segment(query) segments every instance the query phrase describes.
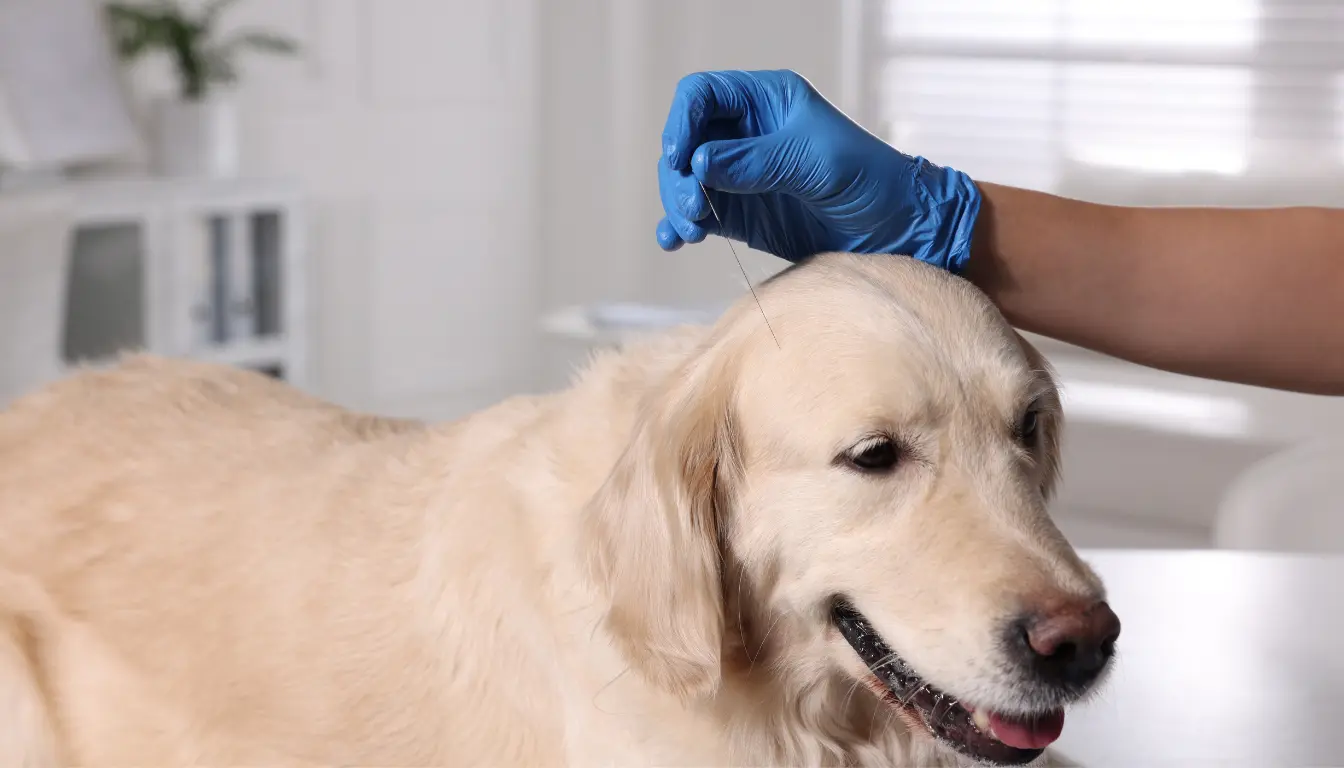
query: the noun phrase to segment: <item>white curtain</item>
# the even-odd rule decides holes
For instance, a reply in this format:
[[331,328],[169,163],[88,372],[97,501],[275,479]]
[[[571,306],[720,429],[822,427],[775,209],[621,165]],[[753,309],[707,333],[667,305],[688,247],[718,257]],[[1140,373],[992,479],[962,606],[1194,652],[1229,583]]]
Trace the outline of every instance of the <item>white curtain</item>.
[[1344,2],[1324,0],[871,0],[865,27],[865,67],[870,77],[868,115],[885,137],[902,149],[963,170],[977,178],[1091,199],[1138,204],[1344,204]]

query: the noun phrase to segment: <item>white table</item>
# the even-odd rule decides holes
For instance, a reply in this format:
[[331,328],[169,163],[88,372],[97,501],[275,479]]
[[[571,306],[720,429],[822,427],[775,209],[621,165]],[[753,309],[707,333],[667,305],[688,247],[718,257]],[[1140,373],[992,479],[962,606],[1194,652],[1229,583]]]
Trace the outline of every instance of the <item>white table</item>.
[[1217,551],[1106,551],[1082,553],[1107,582],[1111,603],[1123,622],[1116,669],[1098,698],[1069,712],[1058,751],[1086,766],[1344,766],[1344,558]]

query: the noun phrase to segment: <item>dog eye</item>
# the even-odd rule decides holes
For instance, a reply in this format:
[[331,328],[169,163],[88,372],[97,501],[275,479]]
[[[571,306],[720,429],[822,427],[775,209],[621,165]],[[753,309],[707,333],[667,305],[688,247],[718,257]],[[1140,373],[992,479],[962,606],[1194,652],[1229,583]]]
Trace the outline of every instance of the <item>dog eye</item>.
[[1025,412],[1017,429],[1017,436],[1020,442],[1025,445],[1031,445],[1035,443],[1038,426],[1039,415],[1037,409],[1033,408]]
[[891,438],[878,438],[855,448],[848,456],[848,463],[854,467],[865,472],[884,472],[894,469],[901,457],[900,447]]

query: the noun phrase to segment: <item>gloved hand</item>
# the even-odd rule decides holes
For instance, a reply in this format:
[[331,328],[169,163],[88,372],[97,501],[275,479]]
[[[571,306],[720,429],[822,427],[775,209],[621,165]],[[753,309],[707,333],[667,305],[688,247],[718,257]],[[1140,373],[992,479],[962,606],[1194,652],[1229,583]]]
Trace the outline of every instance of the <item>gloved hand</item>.
[[[657,226],[657,240],[668,252],[716,232],[793,262],[824,251],[907,255],[959,273],[969,258],[972,232],[980,206],[980,191],[966,174],[900,152],[857,125],[822,96],[802,76],[790,71],[720,71],[691,74],[679,82],[665,127],[658,176],[665,216]],[[721,232],[698,182],[702,181],[722,222]]]

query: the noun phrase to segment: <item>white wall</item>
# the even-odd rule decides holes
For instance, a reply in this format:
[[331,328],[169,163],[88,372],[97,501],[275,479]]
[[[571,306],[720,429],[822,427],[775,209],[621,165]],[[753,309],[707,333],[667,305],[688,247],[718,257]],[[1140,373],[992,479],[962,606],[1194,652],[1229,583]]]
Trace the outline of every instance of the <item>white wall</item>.
[[[561,384],[584,351],[542,343],[536,330],[538,316],[548,308],[597,300],[716,301],[733,297],[744,287],[729,250],[719,240],[669,256],[657,250],[652,233],[660,213],[655,172],[662,124],[675,83],[685,73],[700,69],[789,67],[803,72],[828,93],[839,92],[839,5],[801,0],[701,0],[667,3],[650,0],[494,0],[249,0],[230,8],[231,25],[262,25],[293,35],[305,45],[301,60],[248,57],[239,96],[245,108],[244,162],[251,173],[297,177],[311,197],[314,314],[314,389],[347,405],[445,419],[513,392]],[[171,82],[161,64],[149,64],[136,77],[140,102]],[[754,281],[784,266],[771,256],[742,252]]]
[[[534,206],[537,127],[537,48],[533,0],[247,0],[229,8],[230,25],[268,27],[297,38],[305,48],[301,60],[251,56],[243,61],[244,163],[249,174],[298,178],[308,192],[314,323],[313,389],[351,406],[435,418],[447,418],[533,384],[537,361],[538,254]],[[163,67],[151,62],[137,77],[141,101],[169,82]]]
[[[448,418],[516,391],[560,385],[586,352],[541,341],[536,320],[545,309],[598,300],[715,301],[735,297],[744,287],[727,245],[718,240],[669,256],[658,250],[652,234],[660,213],[655,174],[662,124],[675,83],[687,71],[726,67],[798,69],[829,93],[838,93],[840,5],[806,0],[585,0],[574,2],[536,0],[243,0],[228,11],[232,25],[263,25],[299,38],[305,49],[300,61],[253,56],[243,62],[244,160],[250,173],[299,178],[310,196],[315,391],[351,406],[435,418]],[[136,91],[141,102],[171,82],[160,63],[139,70]],[[755,281],[784,266],[778,259],[738,249]]]
[[[727,68],[791,68],[803,73],[828,95],[840,92],[840,3],[809,0],[685,0],[679,3],[650,0],[595,0],[575,3],[541,2],[542,55],[541,108],[542,141],[540,174],[543,307],[549,309],[575,304],[623,299],[669,302],[707,303],[735,298],[746,288],[726,244],[717,238],[668,256],[658,249],[652,232],[661,214],[655,177],[663,124],[677,80],[691,71]],[[560,346],[546,348],[544,385],[559,384],[585,350]],[[754,282],[785,266],[781,260],[737,247]]]

